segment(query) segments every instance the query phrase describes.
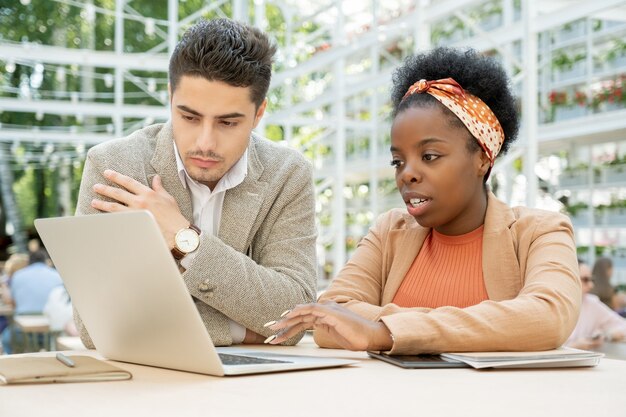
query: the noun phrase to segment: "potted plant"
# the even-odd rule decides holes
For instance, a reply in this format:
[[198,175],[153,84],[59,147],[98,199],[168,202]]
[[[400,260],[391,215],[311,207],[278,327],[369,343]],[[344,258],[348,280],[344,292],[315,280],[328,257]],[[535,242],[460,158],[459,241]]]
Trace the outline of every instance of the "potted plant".
[[574,186],[584,185],[590,183],[588,176],[588,165],[584,163],[579,163],[579,164],[565,168],[559,178],[559,184],[561,187]]
[[588,219],[589,207],[587,203],[583,202],[578,202],[573,204],[565,206],[565,212],[569,215],[573,225],[584,225],[588,224]]
[[577,21],[567,23],[555,34],[555,38],[557,42],[563,42],[580,37],[585,36],[585,18]]
[[607,183],[626,183],[626,154],[625,156],[616,158],[612,161],[604,165],[603,169],[604,173],[604,181]]
[[554,55],[552,60],[553,78],[554,81],[561,81],[570,80],[570,79],[584,76],[585,72],[585,64],[586,54],[585,50],[574,53],[569,53],[564,50],[558,50]]
[[610,226],[626,225],[626,200],[613,200],[611,204],[607,206],[606,213],[606,224]]

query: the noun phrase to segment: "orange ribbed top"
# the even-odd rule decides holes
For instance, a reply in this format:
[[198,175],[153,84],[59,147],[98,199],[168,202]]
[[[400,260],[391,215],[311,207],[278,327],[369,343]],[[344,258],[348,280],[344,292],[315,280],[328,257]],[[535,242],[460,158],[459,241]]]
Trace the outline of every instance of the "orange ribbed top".
[[403,307],[424,307],[435,308],[445,306],[453,306],[462,308],[474,305],[488,299],[483,277],[482,264],[482,249],[483,225],[477,229],[464,235],[452,236],[443,235],[433,230],[428,236],[405,277],[392,302]]

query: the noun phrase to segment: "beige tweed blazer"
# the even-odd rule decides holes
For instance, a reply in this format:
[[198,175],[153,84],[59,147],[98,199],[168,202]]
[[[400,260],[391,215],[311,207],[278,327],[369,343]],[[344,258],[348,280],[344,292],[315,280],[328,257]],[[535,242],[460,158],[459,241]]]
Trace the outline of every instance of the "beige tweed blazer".
[[[232,343],[228,317],[261,335],[268,336],[274,332],[263,327],[264,323],[278,318],[282,312],[300,303],[307,303],[315,300],[316,286],[316,266],[315,247],[316,237],[314,191],[311,165],[298,152],[252,134],[248,150],[248,173],[243,183],[226,192],[218,237],[202,233],[200,246],[193,262],[185,272],[183,278],[214,343],[228,346]],[[164,187],[176,200],[183,215],[192,222],[193,218],[190,193],[183,187],[177,172],[171,123],[153,125],[135,132],[127,137],[106,142],[93,147],[88,153],[79,193],[76,215],[97,213],[89,204],[96,196],[91,187],[96,183],[109,183],[102,175],[105,169],[111,169],[131,177],[148,186],[156,174],[161,176]],[[89,348],[94,346],[76,310],[75,319],[83,341]],[[301,336],[293,338],[286,343],[295,344]]]
[[[341,303],[358,314],[372,320],[382,320],[394,335],[393,354],[413,354],[429,352],[542,350],[555,348],[565,342],[576,324],[582,298],[572,226],[568,218],[561,214],[522,207],[510,208],[490,193],[484,225],[482,258],[483,274],[489,300],[467,308],[446,307],[436,308],[402,308],[392,303],[396,293],[431,229],[422,227],[404,210],[396,209],[383,214],[361,242],[351,259],[334,280],[328,290],[320,297],[320,301],[331,300]],[[322,347],[335,347],[328,335],[321,331],[316,331],[315,340]]]

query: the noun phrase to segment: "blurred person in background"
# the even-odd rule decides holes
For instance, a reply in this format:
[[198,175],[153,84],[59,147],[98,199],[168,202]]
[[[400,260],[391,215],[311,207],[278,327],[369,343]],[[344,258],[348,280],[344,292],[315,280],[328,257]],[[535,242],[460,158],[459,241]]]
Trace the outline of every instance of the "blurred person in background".
[[567,346],[580,349],[592,350],[600,347],[606,341],[620,341],[626,339],[626,320],[602,302],[599,297],[591,293],[594,287],[594,280],[591,269],[583,261],[579,260],[580,278],[582,287],[583,295],[580,314],[576,327],[565,344]]
[[616,310],[619,315],[626,318],[626,293],[622,290],[621,290],[616,293],[615,298],[614,296]]
[[[11,255],[4,265],[2,275],[0,278],[0,303],[14,308],[13,300],[11,296],[10,285],[11,278],[15,272],[27,266],[29,261],[28,254],[16,253]],[[0,316],[0,335],[8,325],[8,319],[4,316]]]
[[7,304],[13,306],[13,301],[10,290],[10,282],[15,272],[29,265],[29,254],[17,253],[11,255],[4,265],[2,275],[0,278],[0,288],[1,300],[3,304]]
[[44,315],[49,319],[50,327],[50,331],[55,332],[62,332],[69,336],[78,336],[79,334],[73,319],[73,312],[71,300],[69,294],[64,286],[59,286],[52,289],[43,310]]
[[[14,315],[27,314],[41,314],[52,290],[55,288],[63,285],[61,278],[57,271],[48,265],[49,259],[47,252],[43,249],[40,249],[35,252],[30,253],[28,266],[14,273],[9,286],[13,305],[14,305]],[[11,328],[5,328],[2,334],[2,341],[5,353],[11,354]]]
[[606,257],[602,257],[597,259],[593,267],[592,274],[594,285],[590,293],[595,295],[612,310],[616,310],[615,300],[614,298],[616,294],[614,287],[611,284],[611,278],[613,274],[613,263],[611,259]]
[[37,239],[30,239],[28,242],[28,249],[29,253],[33,253],[39,251],[41,248],[41,244],[39,240]]

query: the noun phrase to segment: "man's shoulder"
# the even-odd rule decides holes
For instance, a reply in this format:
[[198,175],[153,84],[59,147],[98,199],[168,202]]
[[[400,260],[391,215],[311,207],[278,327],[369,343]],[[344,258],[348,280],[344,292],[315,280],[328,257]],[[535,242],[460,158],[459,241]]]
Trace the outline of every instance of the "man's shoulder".
[[289,147],[280,143],[274,142],[257,134],[253,133],[251,139],[254,146],[256,155],[259,159],[261,163],[266,169],[274,167],[274,168],[278,168],[286,166],[294,166],[301,167],[310,166],[310,162],[297,150]]
[[11,279],[12,286],[18,285],[27,281],[33,276],[35,276],[38,274],[37,269],[38,269],[36,264],[31,264],[19,270],[14,273]]
[[134,132],[127,136],[106,141],[95,146],[90,149],[89,154],[93,157],[116,157],[120,156],[125,158],[142,155],[145,153],[150,153],[155,149],[157,137],[166,124],[154,124]]

